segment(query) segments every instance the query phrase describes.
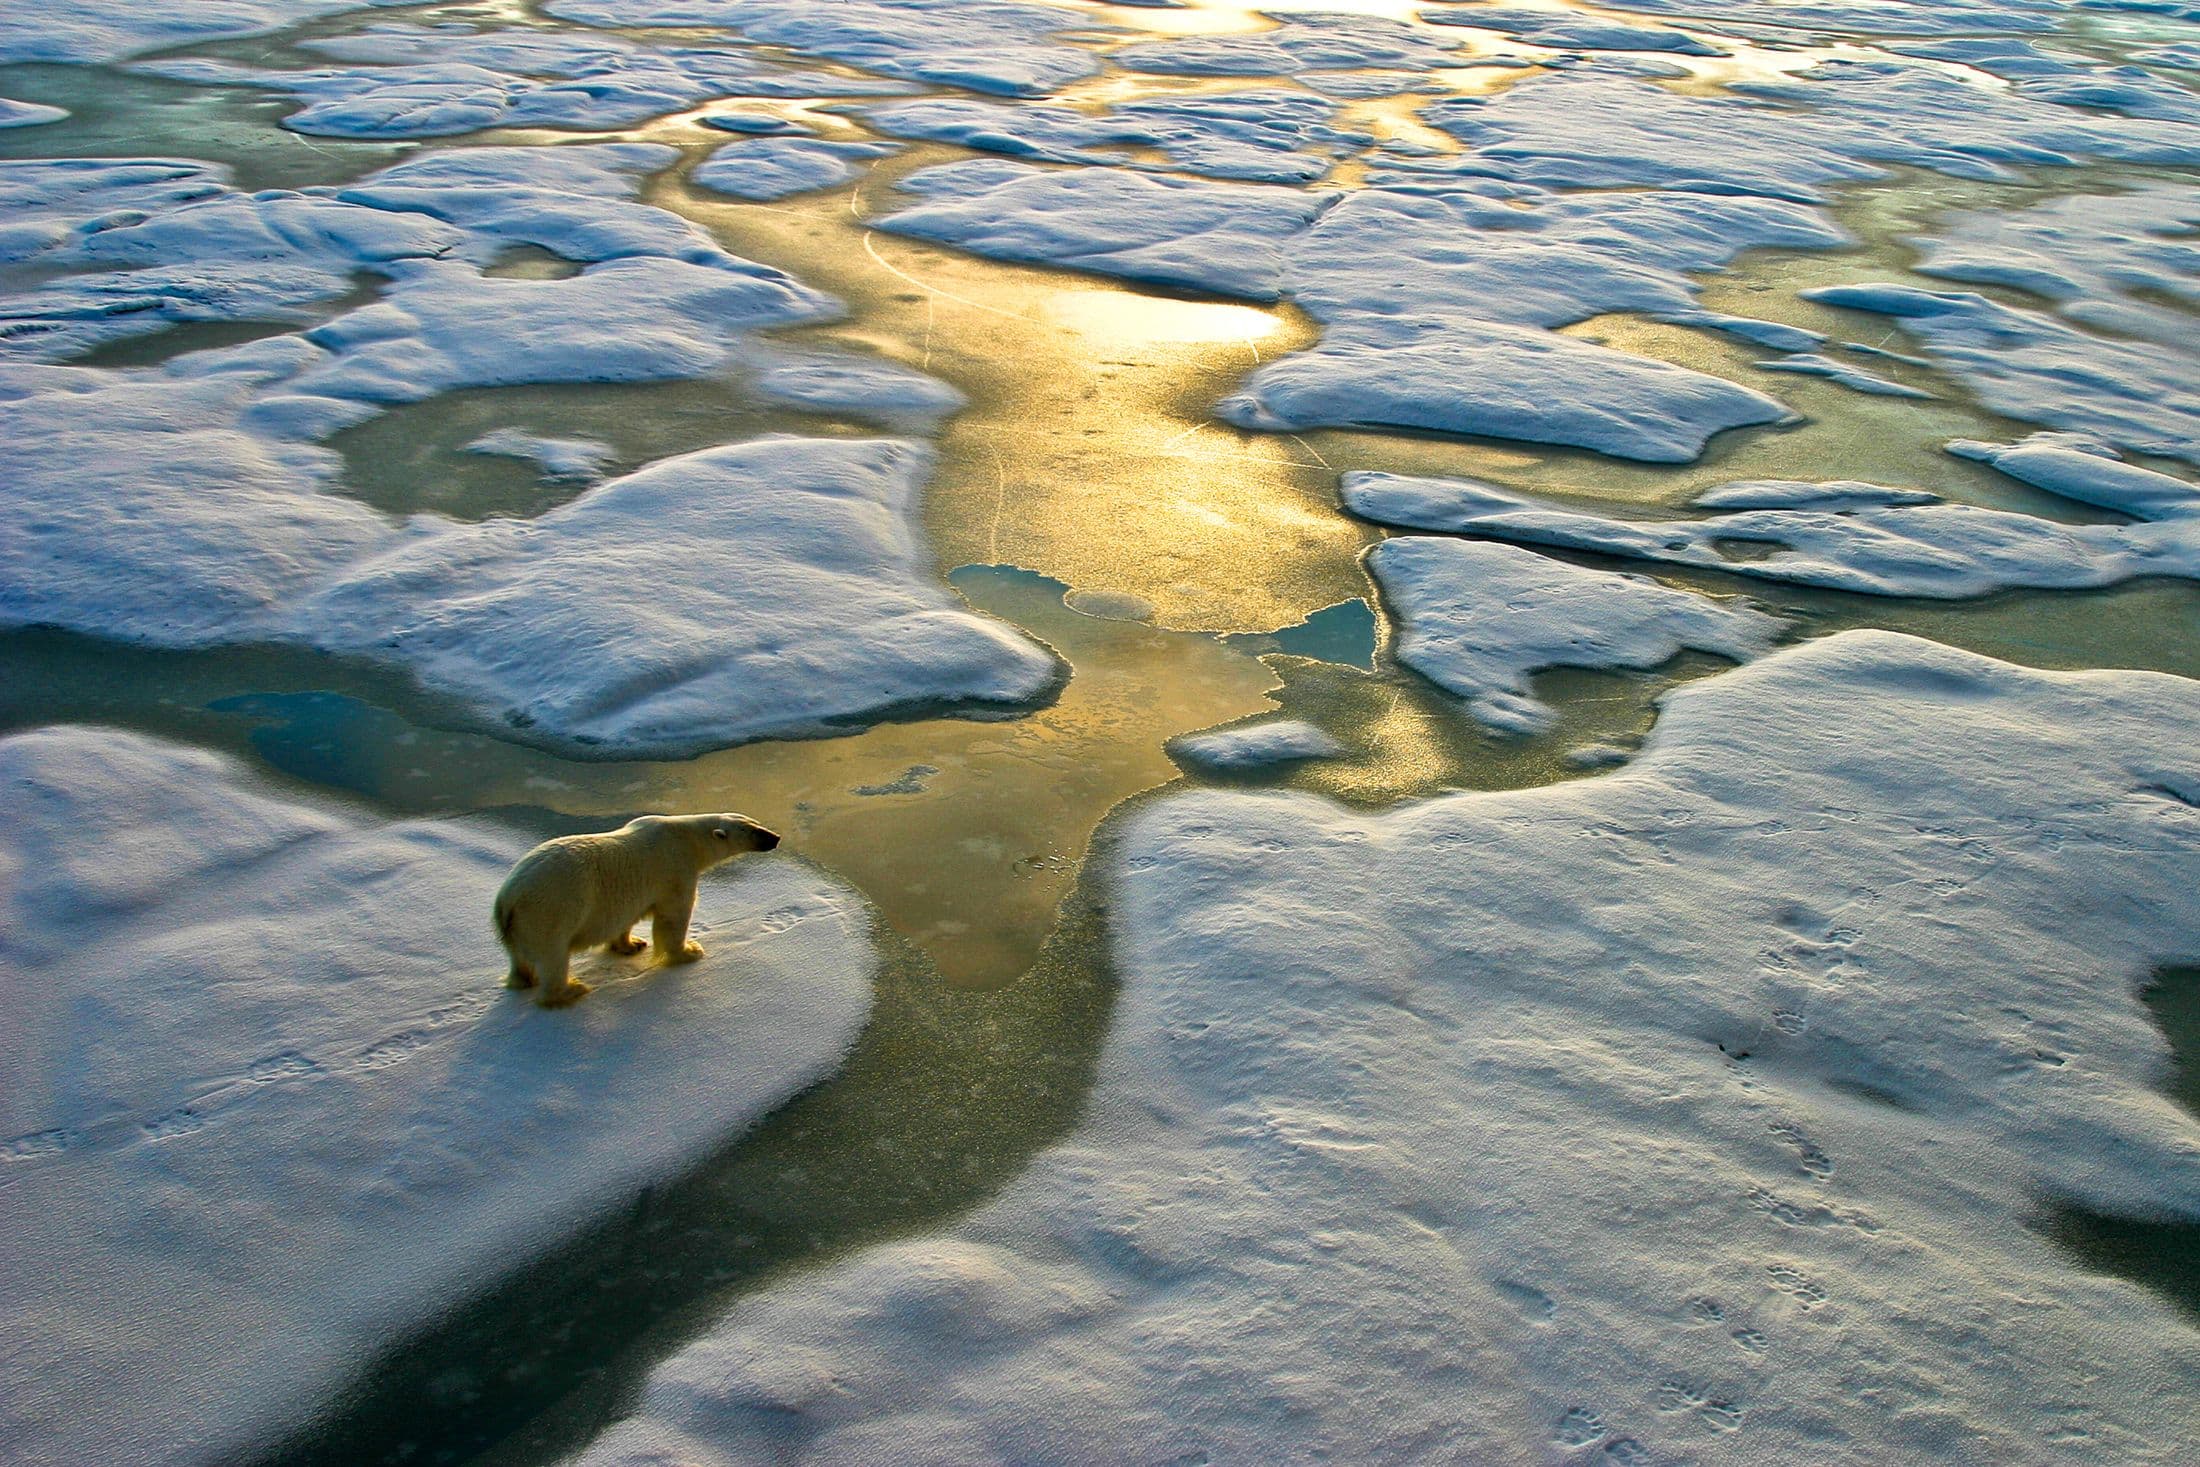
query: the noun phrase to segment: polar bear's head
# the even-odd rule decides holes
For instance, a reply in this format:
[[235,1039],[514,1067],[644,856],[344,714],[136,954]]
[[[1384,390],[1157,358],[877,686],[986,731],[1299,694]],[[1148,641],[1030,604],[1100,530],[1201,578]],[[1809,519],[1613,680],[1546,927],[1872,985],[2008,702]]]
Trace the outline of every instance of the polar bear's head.
[[772,850],[780,844],[780,835],[738,813],[724,812],[677,816],[654,817],[654,822],[679,834],[694,853],[697,869],[703,869],[740,854]]

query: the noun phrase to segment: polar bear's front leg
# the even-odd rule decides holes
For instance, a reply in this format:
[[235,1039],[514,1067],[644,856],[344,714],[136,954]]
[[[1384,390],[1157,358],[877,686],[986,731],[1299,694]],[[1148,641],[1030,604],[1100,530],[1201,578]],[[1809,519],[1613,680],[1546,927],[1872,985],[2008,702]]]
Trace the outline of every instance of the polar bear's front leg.
[[656,951],[665,962],[672,963],[692,961],[704,957],[704,948],[686,939],[696,897],[696,887],[691,883],[680,893],[659,903],[652,911],[652,941]]

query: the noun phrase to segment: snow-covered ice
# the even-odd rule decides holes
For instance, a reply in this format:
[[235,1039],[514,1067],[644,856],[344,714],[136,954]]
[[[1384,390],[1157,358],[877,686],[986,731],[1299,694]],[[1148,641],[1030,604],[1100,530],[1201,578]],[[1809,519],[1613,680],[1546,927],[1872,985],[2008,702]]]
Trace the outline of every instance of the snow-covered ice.
[[1928,494],[1849,482],[1753,481],[1714,488],[1696,501],[1728,512],[1689,520],[1627,520],[1562,507],[1477,481],[1359,472],[1343,475],[1341,494],[1348,509],[1379,523],[1634,558],[1865,594],[1955,599],[2014,589],[2096,589],[2148,574],[2200,580],[2200,491],[2180,480],[2106,457],[2058,446],[2059,439],[2006,445],[1959,441],[1951,450],[2066,497],[2140,516],[2136,524],[2067,524],[2027,514],[1936,501]]
[[601,960],[597,992],[576,1009],[551,1013],[499,988],[505,964],[487,920],[491,895],[528,840],[482,822],[380,822],[265,787],[226,759],[120,731],[55,727],[1,740],[0,975],[13,1038],[0,1057],[0,1300],[11,1342],[0,1364],[0,1454],[23,1467],[234,1462],[325,1405],[372,1353],[716,1148],[835,1066],[867,1015],[873,967],[866,917],[852,893],[795,862],[759,857],[704,879],[697,927],[710,955],[693,966],[645,973],[638,960]]
[[599,440],[538,435],[519,429],[500,429],[481,436],[464,445],[466,451],[480,454],[519,458],[535,463],[545,479],[586,481],[599,477],[602,467],[617,455],[614,447]]
[[0,129],[7,129],[43,125],[61,120],[70,115],[66,109],[44,104],[27,103],[0,96]]
[[2200,406],[2190,390],[2200,358],[2185,341],[2159,341],[2133,335],[2108,336],[2065,321],[2052,314],[2004,304],[1974,292],[1927,290],[1893,283],[1811,287],[1799,293],[1814,302],[1887,316],[1925,347],[1934,361],[1959,378],[1988,408],[2022,421],[2095,435],[2123,449],[2200,462]]
[[1473,717],[1502,732],[1529,733],[1550,726],[1555,712],[1530,694],[1529,676],[1552,667],[1653,668],[1692,648],[1741,661],[1768,651],[1785,625],[1780,619],[1743,603],[1730,603],[1668,587],[1644,577],[1574,566],[1517,546],[1408,535],[1383,541],[1368,554],[1367,565],[1399,620],[1396,659],[1463,699]]
[[1370,814],[1304,795],[1205,792],[1164,799],[1131,819],[1111,865],[1111,913],[1124,987],[1085,1122],[990,1205],[945,1234],[888,1243],[768,1287],[658,1369],[639,1410],[585,1453],[587,1467],[809,1461],[1532,1461],[2176,1463],[2186,1455],[2200,1331],[2137,1285],[2076,1270],[2032,1223],[2044,1195],[2153,1216],[2200,1220],[2200,1123],[2157,1090],[2167,1051],[2135,993],[2157,964],[2194,958],[2200,845],[2199,687],[2155,673],[2039,674],[1889,633],[1844,633],[1677,690],[1643,754],[1621,771],[1544,789],[1445,797]]
[[606,484],[538,519],[416,529],[386,553],[360,562],[287,609],[281,634],[326,649],[399,663],[428,683],[551,741],[629,755],[691,753],[748,739],[822,732],[921,707],[1006,708],[1044,696],[1060,676],[1055,658],[1005,625],[971,612],[934,581],[913,525],[915,496],[932,463],[928,449],[911,441],[769,438],[669,458]]
[[838,0],[828,5],[809,0],[551,0],[544,8],[554,16],[604,27],[726,27],[753,41],[851,64],[888,76],[1006,95],[1040,95],[1096,73],[1100,62],[1091,51],[1060,41],[1061,31],[1099,28],[1092,17],[1071,7],[986,0]]
[[769,201],[842,183],[858,175],[866,161],[896,151],[895,144],[772,137],[753,137],[721,145],[690,173],[694,185],[722,194],[754,201]]
[[1503,32],[1524,43],[1550,49],[1598,51],[1661,52],[1702,56],[1726,55],[1720,46],[1668,27],[1641,25],[1588,17],[1566,10],[1495,5],[1424,10],[1419,18],[1433,24],[1480,28]]
[[1172,740],[1167,747],[1171,756],[1188,765],[1226,771],[1242,771],[1339,756],[1348,751],[1340,741],[1319,727],[1298,719],[1272,719],[1258,723],[1184,736]]
[[1188,36],[1126,44],[1109,53],[1111,62],[1133,71],[1198,76],[1277,76],[1370,68],[1410,71],[1426,71],[1475,64],[1455,44],[1416,27],[1382,17],[1313,13],[1278,14],[1272,29],[1230,34]]
[[985,256],[1092,270],[1123,278],[1200,289],[1256,300],[1274,300],[1283,287],[1283,245],[1299,233],[1333,197],[1324,193],[1249,185],[1225,185],[1099,168],[1050,170],[1008,161],[972,160],[923,169],[900,180],[897,186],[921,201],[877,221],[881,229],[950,244]]
[[147,4],[140,0],[7,0],[0,4],[0,65],[22,62],[102,62],[187,43],[271,31],[323,16],[409,1],[405,0],[193,0],[187,4]]
[[1597,193],[1570,197],[1488,198],[1475,191],[1364,190],[1344,195],[1150,178],[1110,168],[1044,169],[979,160],[925,169],[900,182],[923,201],[879,221],[882,228],[939,240],[991,257],[1049,263],[1264,300],[1287,294],[1325,326],[1317,347],[1260,368],[1216,410],[1229,423],[1266,430],[1351,425],[1411,427],[1581,446],[1658,463],[1692,459],[1718,430],[1785,419],[1788,409],[1767,395],[1714,376],[1541,330],[1622,309],[1687,318],[1698,312],[1690,272],[1714,269],[1749,247],[1828,248],[1847,238],[1809,208],[1782,200],[1693,194]]

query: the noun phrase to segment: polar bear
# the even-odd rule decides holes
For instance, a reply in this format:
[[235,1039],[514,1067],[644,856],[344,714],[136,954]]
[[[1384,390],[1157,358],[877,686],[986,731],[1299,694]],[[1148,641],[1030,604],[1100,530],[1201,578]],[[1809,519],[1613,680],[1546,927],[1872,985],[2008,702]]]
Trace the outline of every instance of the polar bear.
[[518,862],[496,895],[493,911],[496,931],[512,962],[506,986],[518,989],[540,986],[536,999],[545,1007],[568,1005],[591,991],[591,985],[568,977],[570,953],[599,945],[621,955],[639,953],[645,946],[630,930],[645,913],[652,918],[652,943],[665,962],[687,962],[703,956],[703,948],[686,940],[700,873],[738,854],[771,850],[780,843],[780,836],[735,813],[639,817],[616,831],[555,839],[536,847]]

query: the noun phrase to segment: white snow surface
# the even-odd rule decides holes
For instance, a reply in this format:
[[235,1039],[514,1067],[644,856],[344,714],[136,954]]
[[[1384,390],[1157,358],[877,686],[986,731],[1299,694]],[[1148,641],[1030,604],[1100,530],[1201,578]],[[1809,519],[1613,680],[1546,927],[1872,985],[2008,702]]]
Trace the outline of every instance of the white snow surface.
[[1238,426],[1282,430],[1321,426],[1402,426],[1581,446],[1657,463],[1691,460],[1718,430],[1787,417],[1780,402],[1724,379],[1542,330],[1615,310],[1685,317],[1697,312],[1691,273],[1716,268],[1749,247],[1830,248],[1846,238],[1809,208],[1783,200],[1694,194],[1599,193],[1495,199],[1430,178],[1428,191],[1369,189],[1342,195],[1152,178],[1108,168],[1055,169],[986,160],[923,169],[900,182],[924,201],[879,221],[882,228],[946,242],[985,256],[1047,263],[1264,300],[1290,295],[1326,328],[1317,347],[1258,369],[1216,411]]
[[1494,5],[1420,11],[1424,23],[1479,28],[1503,32],[1526,44],[1553,49],[1667,53],[1713,56],[1728,54],[1719,46],[1669,27],[1639,25],[1587,17],[1568,10]]
[[2124,335],[2103,335],[2050,314],[2006,305],[1973,292],[1932,291],[1892,283],[1812,287],[1799,293],[1814,302],[1888,316],[1993,410],[2025,422],[2094,435],[2123,449],[2200,463],[2200,403],[2191,391],[2200,363],[2178,313],[2147,306],[2114,323],[2126,328]]
[[1399,620],[1396,659],[1464,700],[1472,716],[1503,733],[1532,733],[1550,726],[1556,713],[1530,693],[1530,675],[1554,667],[1651,669],[1692,648],[1743,662],[1769,650],[1786,623],[1743,602],[1724,602],[1636,576],[1575,566],[1516,546],[1421,536],[1383,540],[1368,553],[1367,566]]
[[[1950,449],[2065,497],[2140,516],[2136,524],[2069,524],[2021,513],[1934,501],[1930,495],[1851,482],[1759,481],[1717,486],[1695,502],[1730,512],[1691,520],[1627,520],[1566,508],[1478,481],[1354,472],[1342,476],[1341,497],[1351,511],[1379,523],[1612,555],[1865,594],[1960,599],[2009,589],[2094,589],[2148,574],[2200,580],[2200,490],[2167,475],[2059,445],[2059,436],[2006,446],[1960,441]],[[1764,553],[1729,555],[1726,548]]]
[[1967,178],[2015,180],[2015,167],[2100,162],[2176,165],[2200,163],[2200,128],[2181,122],[2109,116],[1998,90],[1931,67],[1904,63],[1828,63],[1779,82],[1735,83],[1730,96],[1694,96],[1600,70],[1578,69],[1532,77],[1493,96],[1447,98],[1423,108],[1423,120],[1458,137],[1490,171],[1511,179],[1564,188],[1670,187],[1750,192],[1804,200],[1822,199],[1831,186],[1883,176],[1886,164],[1907,164]]
[[0,0],[0,64],[27,62],[103,62],[166,47],[281,29],[318,17],[386,5],[403,4],[411,0],[190,0],[190,4],[147,4],[142,0]]
[[0,1366],[0,1453],[19,1467],[234,1462],[325,1405],[373,1352],[722,1144],[835,1067],[867,1015],[874,964],[863,909],[847,890],[791,860],[758,857],[704,878],[697,928],[711,955],[690,967],[646,972],[639,960],[590,960],[597,992],[574,1009],[550,1013],[500,988],[504,960],[489,926],[490,897],[528,842],[485,822],[381,821],[270,790],[227,759],[118,730],[56,727],[0,739],[0,979],[14,1037],[0,1058],[0,1297],[11,1340]]
[[616,456],[616,449],[601,440],[538,435],[517,428],[493,430],[464,445],[466,451],[480,454],[520,458],[534,463],[546,479],[588,481],[599,477],[602,467]]
[[1238,92],[1140,98],[1095,115],[1064,107],[988,103],[972,99],[936,98],[864,108],[863,117],[875,128],[896,136],[944,142],[1039,161],[1148,167],[1125,147],[1160,148],[1176,168],[1212,177],[1272,183],[1305,183],[1328,173],[1339,150],[1364,145],[1370,137],[1327,126],[1337,104],[1299,91],[1263,89]]
[[755,201],[769,201],[842,183],[856,176],[864,161],[897,151],[896,145],[876,142],[849,142],[767,136],[743,139],[720,146],[691,172],[692,184],[722,194]]
[[1004,95],[1041,95],[1099,71],[1094,53],[1058,39],[1060,31],[1106,29],[1093,16],[1070,7],[985,0],[699,0],[551,0],[544,8],[551,15],[598,26],[729,27],[752,41],[852,64],[888,76]]
[[1188,36],[1123,45],[1108,54],[1110,62],[1137,72],[1199,76],[1281,76],[1301,73],[1376,68],[1404,71],[1427,71],[1475,64],[1475,59],[1426,30],[1387,18],[1339,13],[1276,13],[1274,28],[1240,33]]
[[534,127],[597,131],[629,127],[712,100],[731,97],[869,95],[906,91],[906,85],[879,79],[850,79],[819,71],[780,72],[742,50],[690,47],[651,48],[624,39],[575,30],[479,31],[460,25],[430,27],[391,25],[308,43],[309,47],[358,64],[299,70],[272,69],[193,57],[139,63],[137,70],[199,84],[248,86],[290,92],[306,104],[282,120],[283,127],[307,135],[358,138],[421,138],[454,135],[494,127]]
[[1111,862],[1111,910],[1124,986],[1085,1121],[987,1207],[945,1234],[882,1245],[770,1287],[659,1367],[640,1408],[582,1456],[586,1467],[884,1461],[1536,1462],[2174,1464],[2187,1455],[2200,1330],[2138,1286],[2077,1269],[2033,1225],[2044,1196],[2164,1217],[2200,1219],[2200,1123],[2158,1091],[2167,1049],[2135,995],[2157,963],[2193,960],[2200,923],[2200,684],[2151,673],[2039,674],[1889,633],[1847,632],[1677,690],[1641,758],[1614,773],[1529,791],[1448,796],[1371,814],[1299,794],[1201,792],[1160,800],[1131,819]]
[[71,114],[65,109],[49,105],[23,102],[0,96],[0,129],[6,129],[42,125],[62,120]]
[[1228,771],[1242,771],[1341,755],[1348,751],[1342,743],[1316,725],[1297,719],[1272,719],[1264,722],[1183,736],[1171,740],[1167,748],[1172,757],[1195,766]]
[[385,554],[361,561],[290,608],[282,633],[317,647],[400,663],[425,681],[555,742],[633,755],[690,753],[747,739],[815,733],[917,707],[1008,707],[1042,697],[1058,680],[1056,659],[1006,626],[972,612],[934,581],[913,524],[915,495],[932,462],[929,449],[913,441],[771,437],[667,459],[605,484],[539,519],[423,528]]

